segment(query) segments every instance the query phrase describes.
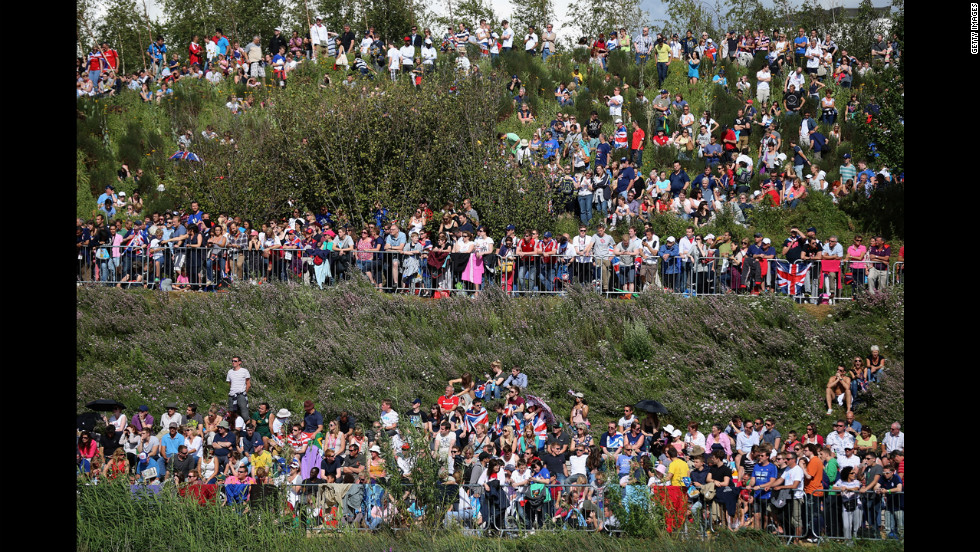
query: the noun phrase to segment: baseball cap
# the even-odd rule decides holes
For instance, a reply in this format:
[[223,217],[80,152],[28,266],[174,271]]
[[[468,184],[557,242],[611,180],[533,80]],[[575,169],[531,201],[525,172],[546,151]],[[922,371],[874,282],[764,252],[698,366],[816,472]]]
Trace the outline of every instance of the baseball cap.
[[552,233],[550,231],[546,231],[543,236],[543,237],[547,238],[551,238],[552,237]]
[[412,404],[421,404],[421,399],[419,398],[415,398],[412,402]]
[[771,240],[769,238],[765,238],[762,240],[763,244],[771,244]]
[[807,232],[812,232],[816,233],[817,231],[818,230],[814,227],[812,226],[808,228],[807,227]]
[[621,123],[623,122],[621,118],[618,118],[614,121],[617,123]]
[[714,234],[709,233],[703,238],[706,240],[710,239],[714,239],[715,238]]
[[676,240],[674,236],[668,236],[666,240],[667,243],[675,242]]
[[667,94],[668,92],[668,90],[666,89],[661,89],[660,94]]
[[848,159],[852,158],[851,157],[851,154],[847,153],[846,152],[843,156],[843,158]]
[[506,226],[505,230],[508,231],[512,230],[516,230],[516,227],[512,224],[510,224]]

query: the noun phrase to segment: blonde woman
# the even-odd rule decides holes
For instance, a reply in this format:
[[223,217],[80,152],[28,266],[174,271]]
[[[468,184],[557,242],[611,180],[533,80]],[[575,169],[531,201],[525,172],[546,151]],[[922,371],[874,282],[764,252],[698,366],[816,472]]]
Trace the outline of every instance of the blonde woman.
[[345,435],[339,431],[339,426],[335,420],[331,420],[328,425],[328,429],[325,436],[324,441],[325,450],[332,450],[337,455],[343,455],[345,448]]

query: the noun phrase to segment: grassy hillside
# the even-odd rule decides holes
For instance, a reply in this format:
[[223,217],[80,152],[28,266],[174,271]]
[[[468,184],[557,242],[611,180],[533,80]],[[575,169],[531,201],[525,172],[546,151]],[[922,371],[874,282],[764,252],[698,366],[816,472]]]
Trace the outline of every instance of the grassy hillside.
[[585,392],[594,422],[621,415],[621,405],[649,398],[659,399],[672,411],[667,421],[683,426],[687,420],[724,421],[735,412],[745,416],[774,415],[783,430],[797,428],[814,419],[829,432],[822,399],[825,383],[837,364],[854,355],[864,356],[875,343],[889,360],[888,378],[872,392],[858,418],[880,433],[888,422],[904,419],[904,290],[839,305],[818,319],[786,299],[718,297],[708,300],[649,294],[630,301],[605,300],[591,294],[574,293],[569,298],[511,299],[492,292],[476,300],[457,298],[435,301],[371,293],[356,280],[324,291],[293,287],[260,286],[222,294],[178,294],[78,288],[77,300],[77,408],[96,398],[117,398],[132,408],[145,402],[156,415],[167,401],[208,403],[225,401],[228,386],[224,381],[231,354],[241,355],[254,380],[250,403],[266,402],[298,412],[308,397],[329,414],[347,407],[363,420],[377,417],[382,397],[391,397],[400,411],[419,395],[428,406],[442,393],[446,381],[468,371],[481,378],[493,359],[524,367],[533,391],[565,417],[570,407],[568,389]]

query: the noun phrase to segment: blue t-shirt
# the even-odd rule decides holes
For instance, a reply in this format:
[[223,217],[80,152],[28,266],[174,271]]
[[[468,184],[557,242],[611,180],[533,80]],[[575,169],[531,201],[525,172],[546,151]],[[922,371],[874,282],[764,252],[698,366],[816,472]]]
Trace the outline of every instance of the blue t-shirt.
[[678,174],[673,172],[668,175],[668,179],[670,180],[670,190],[673,197],[677,197],[677,196],[683,188],[685,184],[690,182],[690,179],[685,171],[681,170]]
[[618,178],[617,185],[617,193],[625,193],[626,190],[631,180],[633,180],[636,176],[635,171],[632,167],[628,167],[621,170]]
[[619,476],[621,476],[629,474],[630,464],[632,460],[632,456],[630,456],[623,454],[617,455],[616,464]]
[[[704,188],[713,189],[715,186],[715,180],[713,175],[706,175],[702,173],[696,177],[693,183],[696,188]],[[707,179],[707,185],[704,185]]]
[[261,435],[257,431],[253,433],[252,437],[248,437],[247,431],[242,433],[241,437],[243,449],[246,454],[251,455],[254,451],[256,446],[263,444],[263,440]]
[[[769,462],[767,465],[756,464],[753,469],[752,475],[755,479],[755,485],[760,486],[765,484],[772,480],[777,478],[778,471],[775,465]],[[755,497],[759,499],[767,499],[771,498],[771,490],[764,491],[760,490],[756,490],[754,493]]]
[[808,39],[805,37],[799,37],[794,38],[795,53],[801,55],[805,54],[807,47],[808,43]]
[[225,55],[230,44],[227,38],[223,36],[221,36],[216,44],[217,50],[218,55]]
[[310,414],[306,414],[304,417],[304,424],[303,433],[311,433],[317,430],[317,427],[323,424],[323,417],[321,413],[314,410],[314,412]]
[[607,165],[608,159],[608,155],[611,151],[611,147],[609,143],[600,143],[596,148],[596,165],[604,167]]
[[203,213],[201,210],[196,213],[188,215],[188,221],[187,219],[188,224],[197,224],[202,221]]
[[[234,439],[231,433],[227,433],[223,438],[220,434],[215,434],[215,437],[213,439],[213,443],[217,443],[222,442],[227,443],[230,445],[234,445]],[[228,447],[220,447],[222,448],[214,447],[214,455],[218,457],[227,457],[229,454],[231,449]]]
[[386,249],[388,249],[402,245],[406,244],[406,237],[404,232],[399,231],[397,237],[393,237],[389,234],[385,237],[385,241]]
[[824,150],[826,145],[827,138],[819,132],[815,132],[810,135],[810,138],[813,142],[813,148],[814,152],[820,152]]
[[[718,164],[720,160],[720,154],[722,153],[722,149],[721,145],[717,144],[709,144],[703,147],[703,152],[706,160],[709,164],[714,165]],[[714,154],[718,154],[718,157],[708,157]]]
[[157,61],[161,61],[163,56],[167,51],[166,45],[164,44],[159,46],[154,42],[148,47],[147,51],[150,55],[152,59]]
[[185,442],[184,436],[178,433],[172,438],[168,432],[161,440],[161,444],[165,449],[165,455],[169,458],[172,454],[177,454],[179,446],[183,445]]
[[804,165],[805,162],[803,157],[801,154],[802,148],[798,145],[793,147],[794,157],[794,166]]
[[765,253],[760,246],[758,246],[753,243],[753,244],[749,246],[747,251],[749,255],[753,256],[761,254],[765,254]]
[[556,155],[559,147],[558,141],[554,138],[548,139],[550,140],[545,140],[542,144],[545,150],[543,158],[548,159]]

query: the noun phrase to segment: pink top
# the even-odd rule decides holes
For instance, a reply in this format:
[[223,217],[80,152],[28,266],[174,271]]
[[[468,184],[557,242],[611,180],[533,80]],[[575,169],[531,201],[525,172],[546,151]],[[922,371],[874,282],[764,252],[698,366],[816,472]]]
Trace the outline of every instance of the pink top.
[[[856,247],[853,244],[847,249],[848,259],[852,257],[864,258],[867,251],[867,247],[863,245]],[[856,269],[862,269],[866,268],[866,262],[854,262],[849,266]]]
[[359,252],[362,250],[373,248],[374,244],[373,240],[368,237],[358,240],[356,247],[358,251],[357,255],[357,259],[361,261],[368,261],[372,260],[372,252]]
[[117,232],[114,236],[112,243],[113,247],[112,252],[112,257],[117,258],[121,256],[121,250],[120,246],[123,240],[123,236]]
[[726,433],[722,432],[716,440],[713,434],[709,434],[706,439],[705,450],[710,454],[712,446],[716,441],[721,444],[727,456],[731,457],[731,441],[729,437]]

